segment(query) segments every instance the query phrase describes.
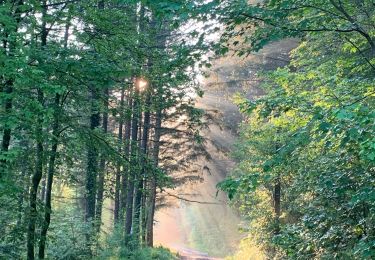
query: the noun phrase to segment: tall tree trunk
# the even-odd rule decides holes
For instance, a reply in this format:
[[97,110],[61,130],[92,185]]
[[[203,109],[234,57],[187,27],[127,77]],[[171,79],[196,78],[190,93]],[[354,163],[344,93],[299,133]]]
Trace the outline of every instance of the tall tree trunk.
[[140,217],[141,211],[141,202],[142,196],[144,192],[144,182],[146,171],[145,165],[147,162],[147,148],[149,132],[150,120],[150,105],[151,101],[150,92],[148,91],[146,95],[146,100],[145,104],[146,110],[144,114],[143,128],[141,140],[140,151],[140,166],[141,170],[139,175],[137,178],[138,186],[137,186],[134,210],[135,210],[134,215],[134,223],[135,227],[134,227],[136,239],[139,240],[140,238],[140,233],[142,222]]
[[141,217],[140,215],[141,221],[141,234],[140,238],[142,242],[143,245],[146,245],[146,239],[147,229],[146,231],[147,225],[147,201],[149,197],[148,195],[149,195],[147,191],[149,191],[149,186],[147,182],[147,177],[145,177],[143,189],[145,192],[142,193],[141,204]]
[[[149,194],[149,198],[147,202],[145,213],[145,227],[146,245],[153,248],[153,227],[155,211],[156,203],[156,193],[157,183],[156,174],[149,174],[150,181]],[[163,118],[162,107],[163,99],[159,94],[153,102],[155,102],[156,108],[155,120],[154,133],[152,152],[152,158],[153,168],[158,169],[160,148],[161,128]],[[167,33],[169,27],[164,21],[159,29],[160,36],[155,36],[155,42],[160,46],[166,47]],[[157,20],[153,19],[150,25],[152,29],[156,29],[156,21]],[[153,65],[152,59],[150,57],[149,62],[149,68],[152,69]]]
[[137,169],[138,161],[137,157],[138,151],[137,139],[138,135],[139,106],[139,95],[137,87],[135,87],[132,110],[133,109],[132,115],[131,132],[131,142],[130,147],[131,145],[130,158],[130,169],[128,179],[128,184],[129,182],[127,193],[126,205],[127,205],[125,221],[125,242],[127,246],[132,232],[133,214],[133,201],[134,195],[135,177],[135,173]]
[[[123,170],[121,178],[121,194],[120,209],[121,220],[125,219],[124,218],[125,211],[127,206],[126,202],[127,200],[127,189],[128,179],[129,167],[127,167]],[[130,146],[131,128],[131,120],[128,115],[125,118],[125,123],[124,144],[124,159],[125,161],[129,161]],[[128,108],[131,112],[132,108],[132,101],[129,96],[127,101],[128,105]]]
[[[120,162],[117,166],[116,172],[115,193],[115,198],[114,217],[114,221],[115,225],[119,223],[120,216],[119,211],[120,213],[120,202],[121,174],[121,165]],[[122,150],[123,130],[123,121],[124,97],[125,93],[124,92],[124,88],[121,89],[120,111],[120,116],[118,134],[119,152],[120,154]]]
[[[37,139],[36,158],[35,171],[32,177],[32,182],[30,191],[29,202],[30,206],[29,221],[27,236],[27,260],[33,260],[35,256],[34,257],[35,237],[35,233],[37,214],[37,201],[38,187],[42,178],[43,170],[43,130],[42,126],[43,122],[43,114],[39,114],[37,122],[37,127],[36,131]],[[38,88],[38,102],[43,105],[44,96],[42,90]]]
[[[96,192],[96,180],[98,172],[98,150],[95,144],[91,140],[88,145],[87,160],[86,187],[85,216],[85,221],[93,221],[95,218]],[[98,111],[97,105],[99,97],[98,96],[98,90],[94,87],[92,87],[90,92],[91,96],[91,105],[90,128],[92,131],[100,126],[100,115]]]
[[[29,217],[29,221],[27,235],[27,260],[33,260],[35,257],[34,253],[35,241],[35,233],[37,214],[37,199],[38,189],[43,173],[43,113],[39,113],[37,120],[36,133],[37,138],[36,159],[35,169],[34,174],[32,177],[32,181],[29,198],[30,210]],[[42,3],[43,7],[42,12],[42,18],[41,41],[41,48],[45,47],[47,43],[47,38],[48,32],[46,26],[46,19],[47,11],[46,0],[43,0]],[[37,96],[38,102],[44,108],[44,94],[41,88],[38,88],[37,92]]]
[[[101,155],[99,169],[98,184],[97,193],[96,214],[96,218],[97,232],[100,232],[102,219],[102,212],[104,197],[104,185],[106,169],[106,159],[104,154]],[[102,120],[103,125],[104,126],[102,126],[104,134],[108,132],[108,121],[109,89],[105,87],[104,92],[104,102],[105,110],[103,114],[103,122]]]
[[[45,209],[44,222],[42,226],[41,232],[41,236],[39,246],[39,258],[44,260],[45,256],[45,248],[47,237],[47,233],[49,228],[51,217],[52,211],[52,207],[51,203],[52,199],[52,189],[55,170],[55,163],[57,155],[57,150],[59,142],[60,112],[61,112],[60,105],[61,96],[57,93],[55,96],[54,107],[54,113],[52,131],[52,141],[51,152],[48,165],[48,169],[47,184],[45,192]],[[65,27],[64,40],[64,49],[67,49],[69,33],[70,23],[70,17],[68,17]]]
[[[88,146],[87,159],[87,163],[86,182],[85,187],[86,191],[85,198],[85,221],[87,222],[95,220],[96,200],[96,196],[97,188],[96,182],[98,173],[98,150],[96,146],[93,142],[89,142]],[[100,126],[100,115],[98,106],[99,102],[99,89],[95,86],[91,86],[90,89],[91,113],[90,118],[90,130],[92,131]],[[104,1],[98,1],[98,9],[104,9]]]
[[56,93],[55,100],[54,117],[53,121],[52,139],[52,143],[51,152],[49,160],[47,182],[45,198],[45,211],[44,222],[42,226],[41,232],[41,236],[39,246],[39,258],[44,260],[45,256],[45,248],[47,236],[47,233],[50,223],[52,209],[51,205],[52,195],[52,189],[53,181],[55,170],[55,164],[57,153],[57,149],[59,141],[58,137],[59,133],[59,129],[60,121],[59,123],[60,109],[60,95]]
[[[153,245],[153,226],[155,210],[156,202],[156,186],[157,186],[155,173],[151,176],[150,192],[150,196],[148,208],[147,213],[148,213],[147,217],[146,228],[147,232],[146,237],[147,241],[147,246],[152,247]],[[161,135],[162,113],[161,108],[159,108],[156,114],[155,123],[155,131],[153,143],[153,149],[152,153],[153,165],[155,169],[158,167],[159,162],[160,142]]]

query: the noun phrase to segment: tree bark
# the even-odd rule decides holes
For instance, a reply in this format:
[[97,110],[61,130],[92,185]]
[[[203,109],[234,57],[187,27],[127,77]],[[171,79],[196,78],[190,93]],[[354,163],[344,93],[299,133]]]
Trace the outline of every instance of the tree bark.
[[[85,215],[85,221],[89,222],[95,219],[96,192],[96,180],[98,173],[98,151],[96,146],[90,141],[88,145],[87,160],[87,164],[86,183],[85,187],[86,187]],[[91,105],[90,128],[92,131],[100,126],[100,115],[98,111],[97,105],[99,97],[98,96],[98,92],[96,88],[92,86],[91,91]]]
[[[146,238],[147,246],[152,247],[153,245],[153,226],[155,210],[156,198],[156,177],[154,173],[151,177],[150,192],[150,196],[148,208],[148,213],[146,225],[147,225],[146,229],[147,231]],[[153,152],[152,156],[154,169],[158,167],[159,160],[160,144],[161,130],[162,116],[162,112],[160,108],[159,108],[156,114],[155,123],[155,131],[153,143]]]
[[144,182],[145,178],[146,170],[145,164],[147,163],[147,148],[149,132],[150,122],[150,108],[151,102],[150,92],[148,91],[146,95],[146,100],[145,104],[146,110],[144,114],[144,120],[140,149],[140,166],[141,170],[139,175],[137,179],[138,185],[136,192],[135,205],[134,219],[135,231],[134,233],[138,241],[140,238],[140,231],[142,227],[142,222],[140,217],[142,208],[141,207],[141,202],[142,196],[144,192]]
[[126,206],[127,204],[125,223],[125,242],[127,246],[130,241],[130,237],[132,233],[133,213],[133,204],[135,180],[135,173],[138,163],[137,155],[138,153],[138,144],[137,146],[139,111],[139,96],[138,90],[135,86],[135,90],[132,109],[133,109],[131,127],[132,125],[131,134],[131,141],[130,148],[131,146],[130,157],[130,170],[128,178],[128,184],[129,182],[127,193],[127,197]]
[[[33,260],[35,257],[34,253],[35,241],[35,233],[37,214],[37,199],[38,189],[43,173],[43,122],[44,120],[42,112],[38,114],[36,125],[36,136],[37,136],[36,140],[37,144],[36,151],[36,161],[34,174],[32,177],[32,182],[29,197],[30,210],[29,217],[29,221],[27,235],[27,260]],[[47,13],[46,0],[43,0],[42,3],[44,6],[42,10],[42,18],[41,41],[41,48],[45,47],[47,43],[47,38],[48,32],[46,26],[46,17]],[[38,102],[44,108],[44,94],[41,88],[38,88],[37,92],[37,96]]]
[[[51,203],[52,199],[52,191],[53,181],[55,170],[55,163],[57,155],[57,150],[59,142],[60,113],[61,112],[60,105],[61,96],[57,93],[55,96],[54,107],[54,113],[52,131],[52,141],[51,152],[48,165],[48,169],[47,184],[45,192],[45,209],[44,222],[42,226],[41,232],[41,236],[39,246],[39,252],[38,254],[40,259],[45,259],[45,248],[47,237],[47,233],[49,228],[52,211],[52,207]],[[64,49],[67,49],[69,33],[70,23],[70,17],[68,17],[65,27],[64,40]]]
[[[121,176],[122,180],[121,187],[121,193],[120,210],[121,218],[123,221],[124,217],[125,211],[127,207],[127,191],[128,179],[129,167],[126,167],[123,171]],[[124,160],[129,161],[130,146],[131,128],[131,120],[127,115],[125,118],[125,123],[124,144]],[[129,96],[128,99],[128,108],[131,112],[132,108],[132,101]]]
[[52,189],[53,181],[55,170],[55,164],[57,153],[57,149],[59,141],[58,137],[59,133],[59,127],[60,123],[59,121],[60,111],[59,106],[60,108],[60,95],[56,93],[55,100],[55,106],[53,127],[52,134],[52,143],[51,152],[49,160],[48,170],[47,183],[45,198],[45,211],[44,222],[42,226],[41,235],[39,246],[39,258],[44,260],[45,256],[45,247],[47,236],[47,234],[50,223],[52,209],[51,205],[52,195]]
[[[34,176],[33,174],[32,179],[32,183],[30,191],[29,200],[30,208],[28,229],[27,236],[27,260],[33,260],[35,256],[34,257],[35,237],[35,233],[37,214],[37,201],[38,187],[40,183],[42,177],[43,171],[43,137],[42,139],[43,131],[42,127],[43,121],[43,115],[38,116],[36,133],[37,137],[36,160]],[[43,105],[44,96],[42,90],[38,88],[38,102]]]
[[[106,159],[104,154],[102,154],[100,160],[98,180],[97,196],[96,209],[96,220],[97,230],[95,230],[99,233],[101,228],[102,220],[102,210],[104,198],[104,185],[106,169]],[[104,133],[108,133],[108,111],[109,89],[105,87],[104,92],[104,102],[105,110],[103,114],[102,127]]]
[[[114,221],[115,225],[119,223],[120,216],[119,211],[120,213],[120,202],[121,174],[121,165],[120,162],[117,166],[116,172],[115,193],[115,198],[114,217]],[[124,102],[124,98],[125,92],[124,94],[124,89],[123,87],[121,91],[120,108],[120,116],[118,134],[119,154],[122,150],[123,130],[123,116]]]

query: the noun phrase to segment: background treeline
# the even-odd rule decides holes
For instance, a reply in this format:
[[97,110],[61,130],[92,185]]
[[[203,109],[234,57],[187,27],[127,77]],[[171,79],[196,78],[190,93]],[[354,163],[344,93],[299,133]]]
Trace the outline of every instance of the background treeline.
[[[9,259],[28,258],[85,259],[118,255],[129,258],[140,247],[153,245],[153,226],[157,189],[174,185],[166,173],[169,168],[184,167],[189,161],[178,162],[180,140],[191,143],[198,138],[197,126],[201,112],[193,108],[193,98],[200,92],[194,79],[195,67],[204,49],[202,37],[188,27],[180,29],[190,18],[194,5],[188,1],[94,1],[0,0],[0,112],[1,147],[0,164],[0,258]],[[157,258],[169,257],[167,252],[146,251],[139,251],[140,259],[147,259],[151,253]],[[107,227],[113,218],[115,228]],[[110,204],[108,198],[113,202],[113,211]],[[107,226],[103,227],[104,216]]]
[[267,94],[258,100],[250,101],[240,96],[235,98],[245,117],[235,155],[240,162],[230,178],[220,184],[220,188],[228,192],[249,222],[250,240],[255,239],[270,259],[373,259],[375,255],[375,83],[375,6],[373,1],[339,0],[272,0],[258,1],[236,0],[218,2],[215,11],[226,26],[220,45],[221,53],[232,51],[241,56],[260,49],[270,42],[278,40],[299,39],[299,45],[290,55],[290,65],[274,72],[263,75],[263,85]]

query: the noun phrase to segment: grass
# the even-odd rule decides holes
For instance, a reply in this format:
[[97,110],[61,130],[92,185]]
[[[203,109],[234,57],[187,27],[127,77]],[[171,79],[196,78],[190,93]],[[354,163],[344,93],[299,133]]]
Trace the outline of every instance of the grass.
[[232,256],[225,258],[225,260],[265,260],[266,258],[262,251],[261,250],[254,242],[251,238],[246,238],[241,241],[240,247],[236,254]]

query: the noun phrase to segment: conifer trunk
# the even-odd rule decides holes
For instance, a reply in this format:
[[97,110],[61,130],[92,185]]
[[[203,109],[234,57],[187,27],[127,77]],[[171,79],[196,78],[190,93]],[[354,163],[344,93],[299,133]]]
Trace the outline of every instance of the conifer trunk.
[[150,110],[151,100],[150,93],[148,90],[145,104],[146,110],[144,114],[143,128],[141,140],[140,151],[140,170],[138,178],[138,186],[136,191],[134,219],[135,231],[136,240],[140,239],[140,232],[142,224],[142,221],[140,217],[142,208],[141,206],[142,198],[144,191],[143,192],[144,186],[144,181],[146,172],[146,168],[145,166],[147,162],[147,148],[149,132],[150,122]]
[[[147,212],[148,212],[146,227],[147,232],[146,237],[147,241],[147,246],[152,247],[153,245],[153,224],[155,212],[156,200],[156,186],[157,186],[155,173],[150,176],[151,180],[150,189],[150,196],[148,208]],[[159,161],[160,144],[161,130],[162,116],[162,112],[160,108],[159,108],[156,114],[155,123],[155,128],[154,141],[153,139],[154,144],[152,154],[153,166],[157,169]]]
[[[121,193],[120,210],[121,220],[124,220],[124,217],[127,206],[127,193],[128,179],[129,167],[127,167],[122,171],[121,182]],[[131,128],[131,120],[128,115],[125,118],[125,123],[124,144],[124,159],[125,161],[129,161],[130,146]],[[132,101],[129,96],[127,101],[128,105],[128,108],[131,112],[132,108]]]
[[138,95],[139,95],[137,87],[135,87],[135,91],[133,100],[132,113],[131,134],[130,168],[128,179],[128,185],[126,205],[127,205],[126,213],[125,226],[125,239],[126,245],[129,241],[132,229],[133,219],[133,204],[135,181],[135,174],[137,169],[138,161],[137,157],[138,151],[137,139],[138,135],[139,111],[139,99]]
[[[104,154],[101,154],[101,156],[99,166],[97,194],[96,209],[96,214],[95,212],[96,219],[96,223],[97,227],[96,232],[100,232],[102,221],[102,212],[104,197],[104,187],[106,168],[106,159]],[[104,92],[104,102],[105,110],[103,114],[102,127],[104,133],[108,133],[108,116],[109,94],[109,89],[105,87]]]
[[[119,223],[120,215],[120,198],[121,178],[121,165],[120,162],[117,166],[116,172],[115,193],[115,197],[114,218],[114,223],[117,224]],[[125,92],[124,88],[121,89],[120,106],[120,116],[119,123],[118,136],[119,152],[120,154],[122,150],[123,130],[123,119],[124,99]]]

